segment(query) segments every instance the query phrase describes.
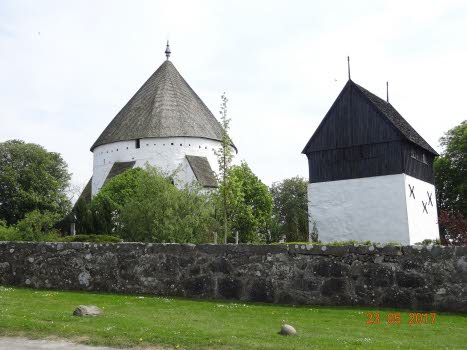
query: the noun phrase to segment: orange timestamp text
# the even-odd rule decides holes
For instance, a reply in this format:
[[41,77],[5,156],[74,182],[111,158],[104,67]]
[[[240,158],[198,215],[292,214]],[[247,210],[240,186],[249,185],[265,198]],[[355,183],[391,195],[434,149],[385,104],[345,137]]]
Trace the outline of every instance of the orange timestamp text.
[[[366,325],[375,325],[380,324],[385,321],[388,324],[393,325],[397,325],[402,323],[401,314],[400,312],[390,313],[383,315],[377,312],[366,312]],[[408,325],[435,324],[437,313],[409,313],[408,318]]]

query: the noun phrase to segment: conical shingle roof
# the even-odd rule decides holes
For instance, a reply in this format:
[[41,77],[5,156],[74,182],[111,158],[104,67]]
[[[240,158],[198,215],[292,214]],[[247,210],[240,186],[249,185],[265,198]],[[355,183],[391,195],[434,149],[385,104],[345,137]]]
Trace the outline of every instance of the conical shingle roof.
[[144,138],[173,137],[197,137],[217,140],[221,140],[222,128],[220,124],[211,112],[180,74],[171,61],[167,60],[160,66],[128,102],[109,124],[91,147],[91,151],[98,146],[114,142]]

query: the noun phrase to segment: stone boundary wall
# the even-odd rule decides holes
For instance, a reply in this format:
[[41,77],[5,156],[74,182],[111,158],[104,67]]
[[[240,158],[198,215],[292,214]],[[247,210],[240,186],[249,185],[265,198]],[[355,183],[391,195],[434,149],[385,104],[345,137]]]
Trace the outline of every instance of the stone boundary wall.
[[0,242],[0,284],[35,288],[130,293],[142,293],[195,298],[226,299],[291,304],[340,305],[351,305],[460,312],[467,313],[467,247],[455,247],[337,246],[285,245],[213,245],[125,243],[115,244]]

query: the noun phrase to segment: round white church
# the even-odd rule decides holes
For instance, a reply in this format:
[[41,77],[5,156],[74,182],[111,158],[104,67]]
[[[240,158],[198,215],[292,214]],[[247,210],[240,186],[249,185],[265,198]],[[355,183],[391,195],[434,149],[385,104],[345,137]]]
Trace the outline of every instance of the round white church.
[[143,167],[147,164],[158,167],[165,173],[176,172],[174,180],[176,186],[181,187],[195,181],[205,188],[217,187],[215,174],[218,170],[217,158],[215,153],[221,146],[222,126],[203,102],[183,78],[170,60],[170,49],[167,43],[166,55],[167,59],[148,79],[109,124],[91,147],[93,154],[93,174],[86,191],[93,196],[113,177],[130,168]]

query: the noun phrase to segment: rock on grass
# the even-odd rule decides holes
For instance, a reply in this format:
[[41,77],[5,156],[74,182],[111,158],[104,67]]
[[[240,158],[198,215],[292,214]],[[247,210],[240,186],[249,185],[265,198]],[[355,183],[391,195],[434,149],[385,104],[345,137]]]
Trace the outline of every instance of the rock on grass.
[[279,333],[282,335],[287,336],[293,336],[297,334],[295,328],[290,325],[286,324],[283,324]]
[[104,313],[99,307],[92,305],[80,305],[74,310],[73,315],[76,316],[96,316],[103,315]]

